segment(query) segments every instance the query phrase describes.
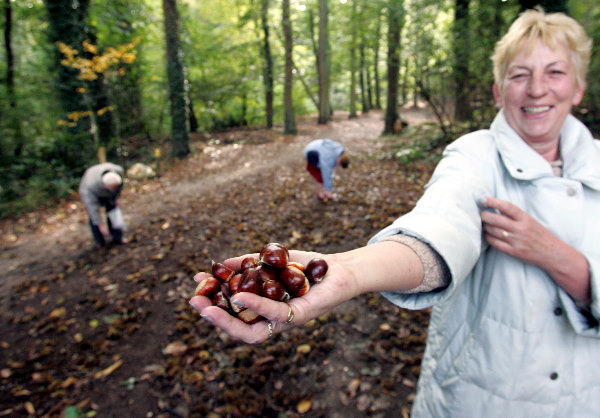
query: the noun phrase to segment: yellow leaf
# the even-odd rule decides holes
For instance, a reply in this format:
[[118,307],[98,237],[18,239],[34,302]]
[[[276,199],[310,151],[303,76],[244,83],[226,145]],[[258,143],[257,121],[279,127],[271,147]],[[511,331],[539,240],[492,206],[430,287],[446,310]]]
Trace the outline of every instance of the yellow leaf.
[[301,414],[303,414],[307,412],[311,409],[312,405],[312,403],[310,400],[306,399],[302,400],[297,404],[297,412]]
[[311,350],[311,346],[308,344],[302,344],[297,347],[297,351],[301,353],[306,354],[310,352]]
[[105,377],[111,374],[123,364],[123,361],[120,359],[110,366],[100,371],[95,373],[94,376],[96,379],[100,379]]
[[24,406],[26,410],[29,415],[34,415],[36,411],[34,406],[30,401],[26,401],[24,404]]
[[71,376],[70,376],[61,383],[61,387],[63,388],[67,388],[73,385],[78,381],[75,377]]
[[66,314],[66,310],[64,307],[60,307],[53,310],[49,315],[50,318],[61,318],[65,316]]
[[184,353],[187,349],[187,345],[180,341],[175,341],[175,342],[168,344],[166,348],[164,349],[164,353],[168,355],[179,355]]

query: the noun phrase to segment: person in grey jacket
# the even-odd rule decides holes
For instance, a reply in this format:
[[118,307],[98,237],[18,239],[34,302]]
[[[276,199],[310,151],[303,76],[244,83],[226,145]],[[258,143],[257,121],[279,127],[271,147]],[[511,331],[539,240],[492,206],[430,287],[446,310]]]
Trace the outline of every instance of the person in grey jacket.
[[349,167],[349,159],[342,145],[338,142],[328,139],[316,139],[307,144],[304,150],[304,156],[307,161],[306,169],[317,182],[316,196],[321,200],[327,200],[333,198],[333,174],[335,167],[339,165],[343,168]]
[[[314,257],[323,257],[329,265],[326,277],[303,296],[282,304],[250,293],[238,293],[231,303],[251,309],[267,319],[252,325],[244,324],[202,297],[193,297],[189,303],[212,323],[245,342],[258,343],[293,326],[301,325],[364,292],[380,292],[393,303],[408,310],[433,307],[415,401],[412,410],[413,417],[600,417],[600,253],[598,246],[600,219],[600,145],[585,126],[569,113],[582,99],[591,52],[591,41],[577,22],[563,14],[532,10],[522,13],[494,48],[494,96],[500,109],[490,128],[467,134],[449,145],[415,208],[373,237],[365,247],[330,255],[290,250],[290,260],[305,264]],[[244,256],[224,261],[230,268],[238,268]],[[201,280],[207,273],[198,273],[194,279]]]
[[[125,244],[127,241],[123,234],[125,228],[122,218],[119,199],[123,185],[124,171],[121,166],[108,162],[89,167],[85,172],[80,182],[79,189],[80,197],[85,207],[89,217],[89,223],[95,243],[96,247],[99,248],[106,246],[105,236],[111,236],[113,241],[118,244]],[[106,215],[106,223],[104,222],[100,209],[102,206],[105,210]]]

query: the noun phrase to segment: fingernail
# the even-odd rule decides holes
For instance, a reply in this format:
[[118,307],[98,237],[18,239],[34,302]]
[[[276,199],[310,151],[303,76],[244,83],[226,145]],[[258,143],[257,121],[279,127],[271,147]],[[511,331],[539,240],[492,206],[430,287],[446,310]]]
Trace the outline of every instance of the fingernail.
[[245,307],[244,303],[242,301],[235,299],[237,300],[232,300],[232,303],[237,306],[244,307]]
[[213,323],[212,317],[211,319],[209,316],[205,315],[201,315],[202,317],[202,318],[211,323]]
[[191,301],[187,302],[189,303],[191,307],[192,307],[199,312],[200,312],[200,309]]

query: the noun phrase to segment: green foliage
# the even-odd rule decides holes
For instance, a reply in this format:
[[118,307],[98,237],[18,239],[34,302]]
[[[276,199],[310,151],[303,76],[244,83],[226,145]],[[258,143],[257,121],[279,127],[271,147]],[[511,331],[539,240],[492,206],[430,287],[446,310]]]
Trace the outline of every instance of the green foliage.
[[61,137],[49,138],[44,137],[29,141],[18,161],[12,164],[1,164],[0,169],[0,217],[12,215],[50,205],[57,199],[69,196],[76,190],[80,177],[87,166],[92,163],[89,156],[93,155],[90,150],[81,146],[81,139],[71,135],[65,135]]
[[[106,106],[111,106],[114,125],[110,138],[104,138],[110,158],[142,157],[140,143],[151,149],[171,134],[166,57],[166,42],[163,21],[162,0],[112,0],[108,2],[79,1],[77,10],[59,10],[61,19],[49,21],[46,5],[75,4],[67,0],[10,2],[13,11],[12,44],[15,61],[15,108],[9,106],[9,93],[5,81],[7,61],[0,58],[0,191],[2,199],[0,217],[73,192],[85,166],[94,162],[96,151],[90,138],[89,123],[68,130],[56,123],[66,117],[63,108],[80,112],[85,105],[77,88],[81,86],[77,71],[58,70],[55,43],[47,38],[61,32],[64,25],[80,28],[69,36],[55,39],[83,52],[82,41],[88,39],[102,51],[140,39],[136,49],[137,57],[124,73],[117,71],[106,74],[99,87],[104,89]],[[179,12],[179,38],[183,52],[185,91],[193,106],[201,131],[265,124],[265,98],[261,49],[260,2],[256,0],[177,1]],[[421,82],[443,115],[452,115],[454,97],[452,56],[454,0],[402,0],[405,21],[400,38],[399,105],[424,100],[416,82]],[[375,73],[379,77],[382,108],[386,105],[388,10],[389,0],[329,0],[329,37],[331,48],[330,101],[334,111],[350,109],[351,53],[364,44],[365,69],[371,78],[370,92],[375,94]],[[491,92],[493,81],[490,56],[495,43],[517,15],[523,2],[470,0],[469,5],[469,92],[473,117],[459,128],[449,116],[444,119],[446,133],[487,126],[497,111]],[[294,63],[293,106],[296,117],[317,111],[313,101],[319,91],[314,46],[318,36],[318,0],[289,3],[294,43]],[[600,4],[594,0],[566,1],[568,12],[584,25],[596,45],[590,68],[587,91],[576,113],[596,134],[600,135],[600,82],[595,76],[600,70]],[[271,1],[269,13],[271,49],[274,68],[274,122],[280,126],[284,120],[283,92],[284,70],[283,35],[281,29],[281,2]],[[423,140],[405,146],[415,155],[428,155],[432,142]],[[444,143],[447,139],[430,126],[422,128],[434,143]]]

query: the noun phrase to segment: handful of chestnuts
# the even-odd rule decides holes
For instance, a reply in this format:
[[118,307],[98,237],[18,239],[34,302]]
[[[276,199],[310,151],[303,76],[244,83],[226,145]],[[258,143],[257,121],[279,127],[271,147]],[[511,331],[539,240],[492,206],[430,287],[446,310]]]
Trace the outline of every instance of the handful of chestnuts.
[[211,267],[212,275],[205,278],[197,285],[194,294],[210,298],[213,304],[223,309],[247,323],[252,324],[264,319],[254,311],[230,303],[230,297],[239,292],[249,292],[278,301],[285,302],[292,298],[300,297],[306,294],[312,284],[319,283],[324,277],[328,269],[327,263],[324,259],[318,258],[313,259],[305,266],[299,263],[289,261],[289,251],[285,246],[279,243],[268,243],[261,249],[259,258],[249,256],[242,260],[240,271],[235,271],[221,263],[213,261]]

